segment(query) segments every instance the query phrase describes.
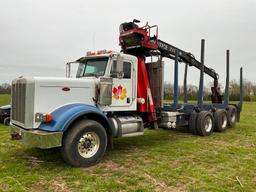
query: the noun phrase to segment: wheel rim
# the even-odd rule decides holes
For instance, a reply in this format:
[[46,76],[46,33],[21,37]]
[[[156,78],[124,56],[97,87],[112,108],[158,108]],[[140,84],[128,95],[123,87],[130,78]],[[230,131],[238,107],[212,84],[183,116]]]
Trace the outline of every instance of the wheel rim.
[[204,127],[206,132],[210,132],[212,130],[213,124],[212,118],[210,116],[206,116],[205,119],[205,126]]
[[89,158],[93,156],[97,153],[98,150],[100,145],[100,141],[99,137],[96,133],[92,132],[87,132],[79,139],[78,146],[78,151],[81,156],[85,158]]
[[225,129],[227,125],[227,117],[224,113],[222,117],[222,129]]
[[231,121],[233,124],[236,120],[236,115],[234,111],[231,116]]

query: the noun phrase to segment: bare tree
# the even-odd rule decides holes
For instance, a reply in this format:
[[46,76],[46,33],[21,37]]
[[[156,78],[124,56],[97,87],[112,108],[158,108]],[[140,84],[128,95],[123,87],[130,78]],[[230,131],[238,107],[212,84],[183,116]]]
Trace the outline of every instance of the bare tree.
[[0,94],[11,94],[11,85],[7,83],[2,83],[4,84],[0,85]]

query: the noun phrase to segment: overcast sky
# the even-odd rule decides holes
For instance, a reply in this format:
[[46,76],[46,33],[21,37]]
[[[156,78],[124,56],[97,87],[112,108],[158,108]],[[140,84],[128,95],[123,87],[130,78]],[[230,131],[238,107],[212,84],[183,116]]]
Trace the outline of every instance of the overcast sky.
[[[76,60],[86,54],[88,50],[109,49],[119,51],[118,40],[118,34],[119,24],[137,18],[144,24],[147,20],[152,25],[157,24],[159,28],[159,38],[182,49],[192,53],[200,59],[200,38],[206,38],[206,53],[205,64],[214,69],[220,74],[220,82],[225,83],[225,49],[231,49],[231,79],[239,79],[239,66],[244,67],[244,77],[256,83],[256,0],[159,0],[155,1],[145,0],[131,0],[127,1],[117,0],[72,0],[0,0],[0,83],[9,82],[14,78],[21,75],[30,76],[65,76],[65,62]],[[173,62],[166,60],[165,81],[173,80]],[[199,71],[189,68],[189,81],[197,85]],[[180,67],[180,79],[181,81],[184,67]],[[206,81],[212,80],[207,77]]]

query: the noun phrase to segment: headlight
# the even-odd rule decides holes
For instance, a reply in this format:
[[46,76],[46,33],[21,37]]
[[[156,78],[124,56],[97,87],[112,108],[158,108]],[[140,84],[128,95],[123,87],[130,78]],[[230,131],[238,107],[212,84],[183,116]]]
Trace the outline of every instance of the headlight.
[[53,121],[53,116],[50,114],[36,113],[35,116],[35,120],[36,122],[40,122],[47,123]]

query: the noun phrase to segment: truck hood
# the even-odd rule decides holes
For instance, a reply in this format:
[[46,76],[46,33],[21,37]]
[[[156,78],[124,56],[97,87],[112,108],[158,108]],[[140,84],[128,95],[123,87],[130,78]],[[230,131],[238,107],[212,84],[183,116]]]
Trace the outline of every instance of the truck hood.
[[95,78],[78,79],[76,78],[66,78],[44,77],[34,77],[35,83],[35,109],[39,112],[50,112],[63,105],[69,104],[74,102],[74,101],[82,103],[94,105],[93,99],[95,96],[95,87],[99,80]]
[[13,101],[12,105],[13,115],[12,121],[21,126],[25,128],[36,128],[39,126],[39,122],[35,122],[35,113],[50,113],[54,111],[60,107],[66,105],[73,103],[81,103],[95,106],[94,100],[96,91],[96,86],[99,82],[99,79],[95,78],[85,78],[81,79],[75,78],[67,78],[45,77],[24,77],[16,79],[12,82],[13,91],[12,89],[12,95]]

